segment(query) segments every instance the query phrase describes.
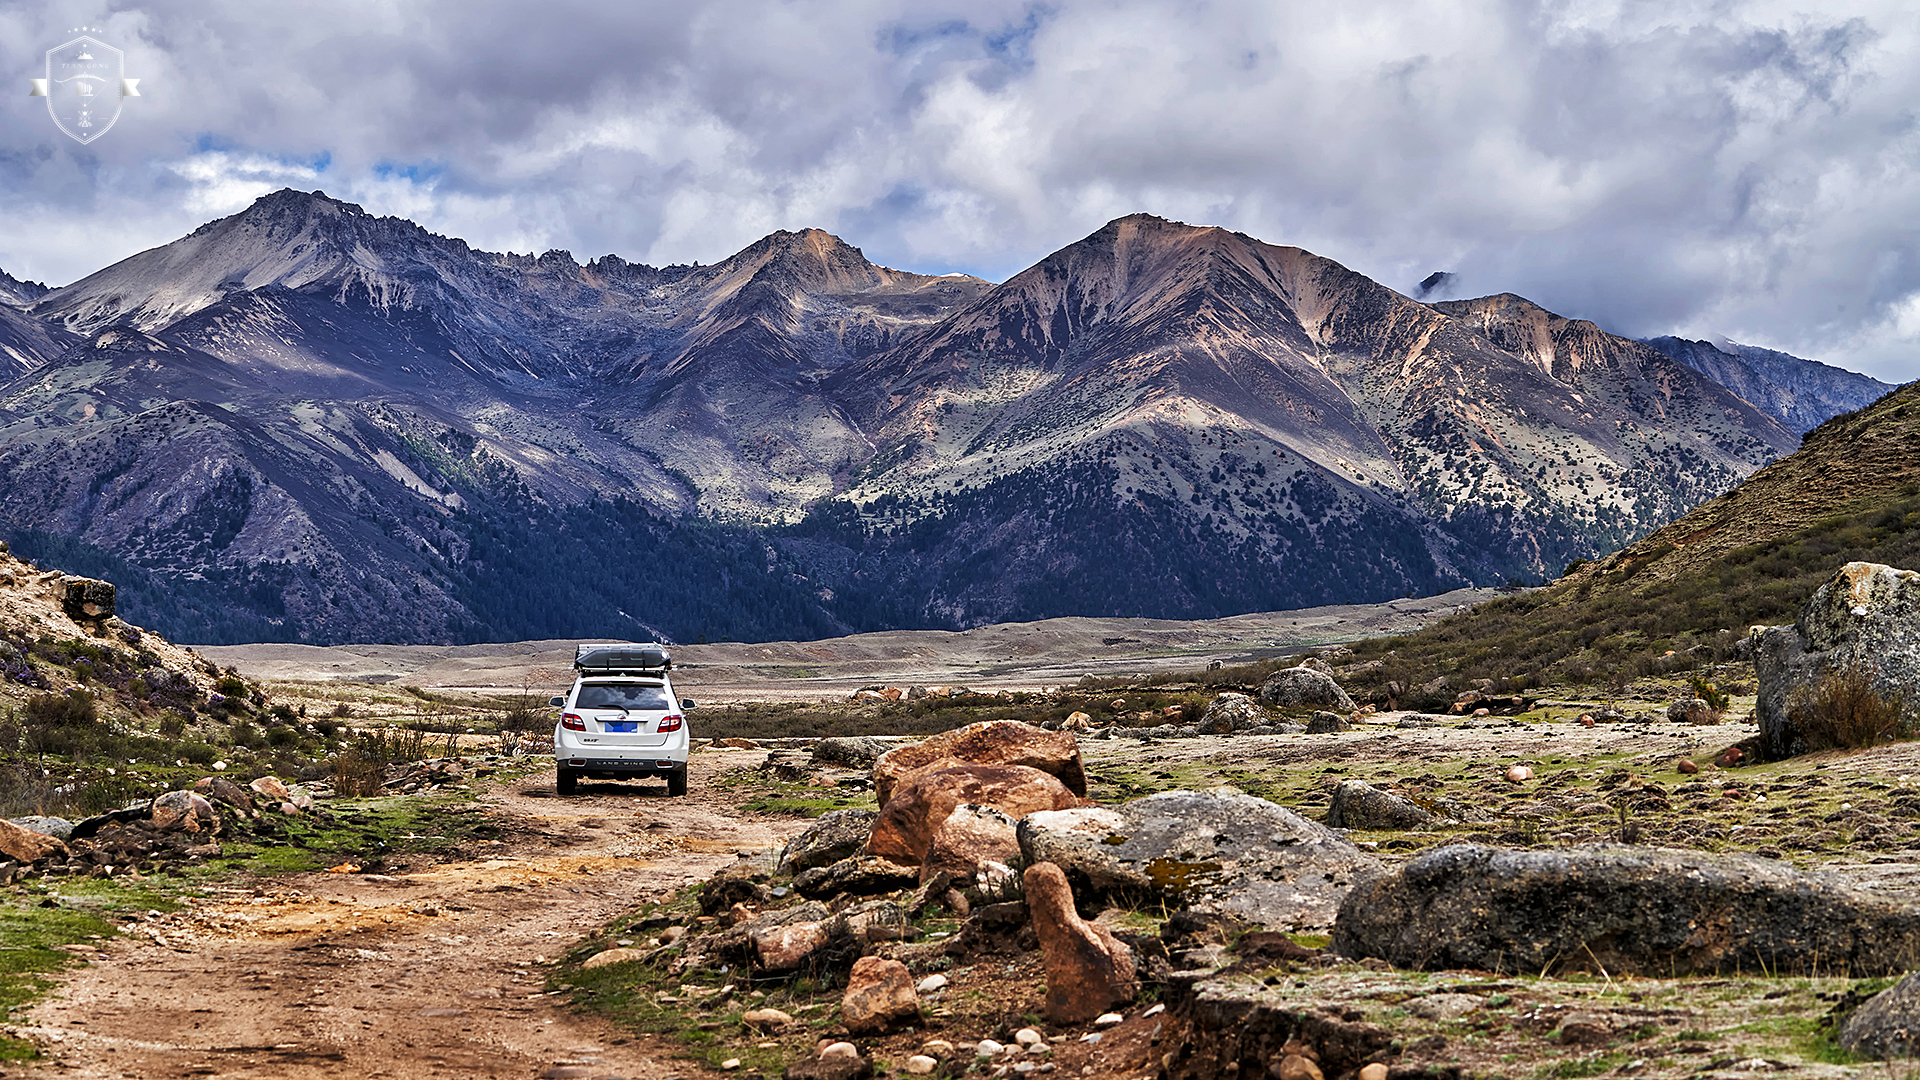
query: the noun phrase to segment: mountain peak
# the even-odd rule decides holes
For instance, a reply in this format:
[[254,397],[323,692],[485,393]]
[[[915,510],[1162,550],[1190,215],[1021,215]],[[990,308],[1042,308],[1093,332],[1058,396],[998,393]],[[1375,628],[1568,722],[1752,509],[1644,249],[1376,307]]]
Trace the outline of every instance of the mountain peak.
[[49,291],[49,286],[42,283],[17,279],[13,277],[4,270],[0,268],[0,303],[16,306],[25,306],[31,303]]

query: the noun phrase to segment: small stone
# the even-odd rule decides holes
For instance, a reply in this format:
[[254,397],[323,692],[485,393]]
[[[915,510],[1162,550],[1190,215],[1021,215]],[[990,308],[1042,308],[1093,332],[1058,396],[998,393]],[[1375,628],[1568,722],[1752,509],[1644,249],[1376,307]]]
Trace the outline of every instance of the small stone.
[[1680,773],[1690,775],[1697,774],[1700,770],[1700,766],[1689,758],[1682,758],[1677,764],[1677,769]]
[[923,1054],[909,1057],[904,1064],[905,1073],[916,1075],[930,1074],[938,1065],[937,1059]]
[[794,1017],[781,1010],[769,1007],[749,1011],[742,1014],[741,1019],[744,1024],[761,1029],[770,1029],[784,1027],[794,1023]]
[[946,1058],[954,1052],[955,1047],[950,1041],[938,1039],[928,1041],[921,1047],[922,1053],[937,1058]]
[[731,1058],[721,1062],[721,1069],[730,1071],[739,1068],[742,1063],[740,1058]]
[[618,963],[638,961],[644,957],[645,950],[629,948],[616,948],[605,950],[590,957],[580,965],[582,970],[590,970]]
[[1124,1018],[1121,1014],[1113,1012],[1107,1012],[1095,1018],[1092,1023],[1097,1027],[1108,1027],[1122,1023]]
[[1299,1054],[1289,1054],[1281,1062],[1277,1071],[1278,1080],[1324,1080],[1321,1070],[1311,1059]]
[[991,1039],[982,1039],[976,1045],[976,1056],[984,1058],[990,1058],[998,1055],[1004,1051],[1004,1045]]
[[1097,1043],[1101,1041],[1102,1037],[1101,1033],[1091,1032],[1081,1036],[1079,1041],[1085,1043]]
[[1159,1003],[1152,1006],[1142,1014],[1142,1019],[1151,1018],[1165,1012],[1166,1007],[1164,1003]]
[[1387,1080],[1389,1072],[1388,1068],[1385,1064],[1374,1062],[1363,1066],[1359,1072],[1359,1080]]
[[851,1042],[841,1041],[829,1043],[820,1049],[819,1056],[823,1059],[844,1059],[857,1058],[859,1055],[857,1047]]
[[855,961],[842,1002],[842,1021],[851,1032],[881,1031],[895,1023],[908,1020],[918,1015],[919,1004],[910,975],[905,965],[898,961],[875,956],[865,956]]
[[1507,770],[1505,776],[1508,782],[1516,784],[1523,783],[1532,779],[1534,774],[1531,768],[1523,764],[1515,764]]
[[[1589,714],[1582,714],[1579,718],[1578,722],[1584,727],[1590,728],[1595,726],[1595,719]],[[1381,1067],[1384,1071],[1384,1066]]]
[[1036,1029],[1029,1027],[1018,1030],[1014,1036],[1015,1042],[1022,1046],[1029,1047],[1044,1041],[1044,1036]]
[[933,992],[945,988],[949,981],[945,975],[936,973],[928,976],[919,982],[916,986],[916,991],[923,994]]

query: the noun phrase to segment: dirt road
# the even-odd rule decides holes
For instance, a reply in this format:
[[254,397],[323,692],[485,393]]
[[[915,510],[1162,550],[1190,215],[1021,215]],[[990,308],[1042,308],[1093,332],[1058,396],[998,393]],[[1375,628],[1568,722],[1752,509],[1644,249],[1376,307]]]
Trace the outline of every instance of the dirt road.
[[505,828],[489,857],[392,875],[312,874],[261,882],[137,924],[32,1011],[32,1035],[49,1042],[60,1075],[82,1077],[567,1077],[654,1080],[698,1071],[652,1039],[636,1039],[563,1009],[564,998],[543,996],[544,963],[637,902],[706,876],[742,851],[776,846],[804,823],[747,815],[703,781],[763,754],[703,751],[692,758],[692,791],[685,798],[667,799],[663,788],[629,784],[583,784],[579,798],[554,799],[549,775],[504,783],[481,797]]

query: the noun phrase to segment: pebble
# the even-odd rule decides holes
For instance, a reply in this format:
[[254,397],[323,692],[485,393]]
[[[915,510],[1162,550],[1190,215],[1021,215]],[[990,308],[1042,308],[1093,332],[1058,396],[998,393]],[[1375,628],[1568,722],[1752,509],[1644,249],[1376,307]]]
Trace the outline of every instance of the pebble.
[[934,1071],[939,1062],[934,1058],[924,1055],[915,1055],[907,1059],[904,1066],[906,1073],[918,1075],[928,1074]]
[[1121,1014],[1109,1012],[1096,1017],[1092,1024],[1096,1027],[1109,1027],[1122,1023],[1124,1018]]
[[1164,1012],[1166,1007],[1164,1003],[1158,1003],[1149,1008],[1142,1014],[1142,1018],[1151,1018]]
[[1101,1033],[1088,1033],[1081,1036],[1079,1041],[1085,1043],[1097,1043],[1101,1041],[1102,1037]]
[[1531,768],[1522,764],[1515,764],[1506,771],[1506,779],[1511,783],[1522,783],[1532,779],[1534,774]]
[[1385,1064],[1375,1062],[1363,1066],[1359,1072],[1359,1080],[1387,1080],[1389,1070]]
[[821,1049],[819,1057],[824,1060],[831,1059],[850,1059],[859,1057],[857,1048],[853,1043],[842,1041],[831,1043]]
[[739,1068],[742,1063],[740,1058],[731,1058],[721,1062],[721,1069],[730,1071]]
[[920,981],[916,986],[916,991],[923,994],[933,992],[945,988],[949,982],[948,978],[942,974],[932,974]]
[[944,1058],[952,1055],[955,1049],[954,1044],[945,1040],[935,1039],[925,1043],[922,1048],[922,1053],[937,1058]]
[[1278,1072],[1278,1080],[1324,1080],[1321,1070],[1311,1059],[1299,1054],[1288,1054],[1281,1063]]
[[1031,1046],[1043,1042],[1044,1038],[1038,1030],[1030,1027],[1018,1030],[1014,1036],[1015,1042],[1023,1046]]
[[983,1058],[989,1058],[1000,1054],[1004,1049],[1003,1045],[991,1039],[982,1039],[976,1045],[976,1055]]
[[1037,1055],[1050,1053],[1052,1048],[1043,1042],[1026,1045],[1026,1051],[1028,1054]]

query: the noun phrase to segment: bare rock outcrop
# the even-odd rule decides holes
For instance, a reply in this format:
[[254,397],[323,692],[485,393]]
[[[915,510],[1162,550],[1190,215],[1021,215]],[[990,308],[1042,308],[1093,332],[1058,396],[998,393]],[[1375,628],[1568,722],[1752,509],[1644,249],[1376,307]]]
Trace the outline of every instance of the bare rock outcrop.
[[1615,846],[1523,851],[1454,844],[1355,886],[1340,907],[1332,945],[1342,956],[1382,958],[1399,967],[1423,969],[1475,968],[1512,973],[1602,969],[1611,974],[1673,975],[1768,971],[1786,975],[1843,970],[1857,977],[1904,972],[1920,966],[1920,910],[1778,862],[1752,856]]
[[1755,662],[1758,685],[1757,715],[1763,751],[1768,758],[1779,759],[1821,748],[1828,741],[1807,716],[1795,716],[1795,695],[1824,677],[1854,669],[1865,675],[1871,690],[1890,701],[1920,702],[1920,572],[1897,569],[1883,564],[1849,562],[1814,593],[1796,623],[1788,626],[1756,629]]
[[1080,805],[1082,799],[1054,775],[1023,765],[971,764],[918,773],[897,789],[880,812],[868,840],[867,853],[908,867],[923,864],[935,833],[961,804],[970,803],[994,807],[1016,820],[1036,811],[1062,809]]
[[1920,1057],[1920,974],[1910,974],[1894,985],[1873,996],[1852,1013],[1841,1025],[1837,1035],[1838,1044],[1848,1052],[1877,1059]]
[[25,828],[10,821],[0,820],[0,854],[22,863],[31,863],[54,854],[66,855],[68,851],[67,845],[55,837]]
[[1046,977],[1046,1011],[1048,1019],[1061,1025],[1089,1022],[1112,1007],[1132,1001],[1137,989],[1133,952],[1105,927],[1079,918],[1065,873],[1055,864],[1043,862],[1030,866],[1023,875],[1027,905],[1040,946]]
[[1216,696],[1209,704],[1197,726],[1201,734],[1222,735],[1231,734],[1266,725],[1269,721],[1260,704],[1248,695],[1232,692],[1224,692]]
[[1057,777],[1073,794],[1084,797],[1088,789],[1077,738],[1070,732],[1049,732],[1024,722],[1003,719],[976,723],[888,751],[874,762],[872,773],[877,804],[885,807],[899,788],[920,774],[961,765],[1016,765],[1037,769]]
[[1452,822],[1449,818],[1426,808],[1404,796],[1376,788],[1364,781],[1348,780],[1341,783],[1332,793],[1327,825],[1337,828],[1380,830],[1421,829]]

